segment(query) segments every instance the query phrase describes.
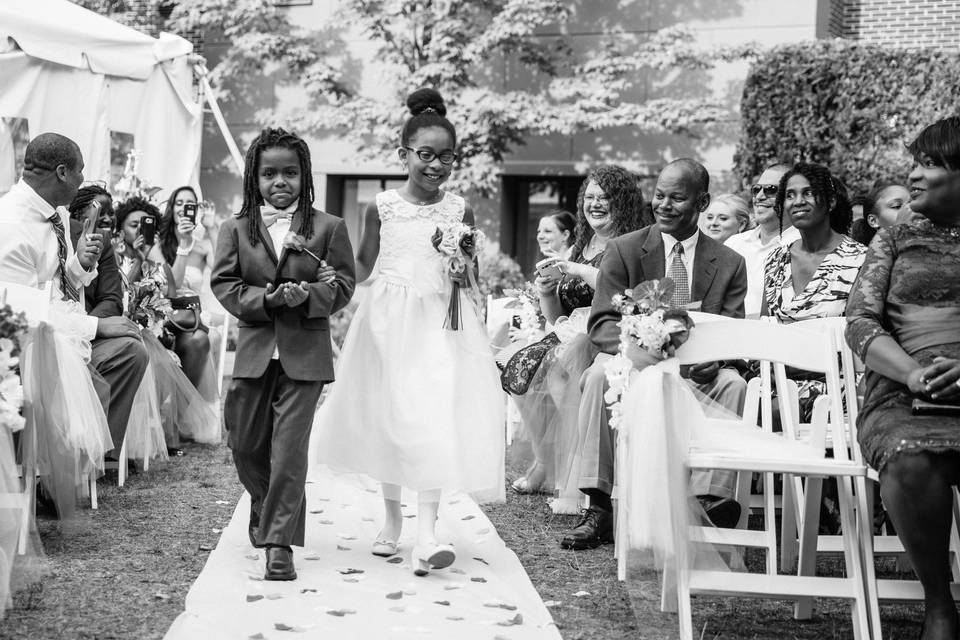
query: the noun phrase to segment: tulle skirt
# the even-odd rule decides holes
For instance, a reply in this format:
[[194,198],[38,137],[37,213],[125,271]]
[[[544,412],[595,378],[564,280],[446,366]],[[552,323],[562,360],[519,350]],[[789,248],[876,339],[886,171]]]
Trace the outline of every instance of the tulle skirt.
[[90,347],[53,329],[50,325],[42,324],[33,331],[22,353],[24,398],[30,405],[35,424],[42,426],[36,430],[36,450],[41,482],[46,492],[55,502],[61,517],[69,517],[75,509],[77,488],[90,474],[102,471],[105,453],[114,448],[105,413],[85,360]]
[[[171,438],[174,434],[188,437],[195,441],[205,443],[216,443],[220,441],[221,433],[219,410],[219,402],[208,398],[217,394],[215,381],[209,379],[197,389],[182,371],[174,355],[166,349],[150,331],[143,331],[144,344],[149,355],[156,383],[156,394],[159,404],[159,411],[164,432]],[[201,392],[206,391],[208,397]]]
[[[0,620],[4,617],[6,610],[12,603],[12,593],[39,579],[44,566],[42,548],[35,527],[35,521],[32,509],[25,512],[8,507],[0,509]],[[14,453],[13,434],[4,426],[0,424],[0,496],[19,497],[22,493],[22,483],[18,477]]]
[[[522,426],[518,438],[530,440],[538,462],[544,466],[545,476],[544,487],[555,495],[550,501],[552,512],[559,514],[575,514],[579,511],[581,495],[579,488],[580,449],[579,444],[579,410],[581,398],[580,378],[593,361],[598,352],[586,332],[587,310],[578,310],[568,318],[560,319],[554,330],[554,338],[545,344],[557,343],[542,354],[539,364],[531,377],[526,393],[512,396],[522,419]],[[532,345],[524,350],[537,349]]]
[[126,455],[128,459],[146,461],[155,458],[166,460],[167,454],[164,427],[160,411],[156,378],[152,360],[148,364],[132,405],[125,438]]
[[311,463],[322,463],[336,470],[363,473],[374,479],[418,491],[436,489],[468,491],[483,500],[503,498],[505,396],[502,392],[486,332],[473,302],[461,292],[462,326],[456,331],[443,328],[450,294],[422,289],[380,276],[366,289],[347,333],[330,392],[318,410],[311,441]]

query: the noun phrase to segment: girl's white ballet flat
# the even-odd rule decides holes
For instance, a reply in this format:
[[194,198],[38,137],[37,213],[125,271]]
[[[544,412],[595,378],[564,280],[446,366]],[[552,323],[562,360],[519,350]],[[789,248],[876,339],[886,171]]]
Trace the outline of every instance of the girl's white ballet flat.
[[372,546],[371,553],[376,556],[385,557],[389,557],[395,555],[398,551],[398,542],[396,541],[385,539],[377,539]]
[[417,576],[424,576],[428,574],[431,569],[442,569],[448,567],[453,564],[456,558],[455,552],[452,546],[435,544],[434,545],[424,546],[418,545],[413,548],[411,556],[411,562],[414,567],[414,574]]

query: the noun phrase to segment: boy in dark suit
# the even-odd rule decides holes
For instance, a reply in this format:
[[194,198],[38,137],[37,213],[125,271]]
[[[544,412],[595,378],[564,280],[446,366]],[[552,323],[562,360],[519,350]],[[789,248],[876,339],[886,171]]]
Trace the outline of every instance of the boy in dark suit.
[[[266,548],[266,580],[295,580],[291,545],[303,546],[305,523],[305,487],[308,443],[315,411],[324,383],[334,380],[328,316],[347,305],[355,286],[355,263],[344,220],[312,208],[314,195],[309,151],[302,139],[281,129],[265,129],[251,145],[246,156],[243,204],[240,213],[222,224],[211,281],[212,290],[225,309],[238,319],[239,334],[233,378],[225,403],[224,418],[238,474],[251,499],[249,530],[251,545]],[[333,272],[337,276],[330,282],[321,282],[319,276]]]

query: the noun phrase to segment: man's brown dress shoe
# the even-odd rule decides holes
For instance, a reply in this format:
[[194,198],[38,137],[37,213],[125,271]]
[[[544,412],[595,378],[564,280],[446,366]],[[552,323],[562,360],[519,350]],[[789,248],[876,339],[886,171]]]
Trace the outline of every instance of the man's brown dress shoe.
[[279,581],[286,581],[295,580],[297,576],[294,566],[291,547],[269,545],[266,549],[266,572],[264,578],[266,580]]
[[614,539],[613,532],[613,517],[611,512],[592,505],[584,512],[581,520],[575,528],[565,534],[561,541],[561,548],[578,550],[595,548],[600,545],[612,543]]
[[735,528],[740,519],[741,511],[741,505],[736,501],[730,498],[722,498],[711,495],[700,495],[697,499],[710,522],[715,526],[719,528]]

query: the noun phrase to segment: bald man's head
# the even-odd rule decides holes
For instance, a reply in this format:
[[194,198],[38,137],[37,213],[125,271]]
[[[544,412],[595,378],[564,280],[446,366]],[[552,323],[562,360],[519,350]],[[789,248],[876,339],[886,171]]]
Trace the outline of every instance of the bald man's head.
[[699,193],[709,193],[709,174],[705,167],[700,163],[690,158],[680,158],[671,162],[665,167],[665,171],[670,168],[674,168],[683,172],[687,179],[697,188]]
[[58,165],[64,165],[70,169],[76,169],[81,160],[81,153],[77,144],[67,137],[54,133],[43,133],[32,139],[25,150],[24,163],[24,171],[54,171]]
[[32,139],[25,150],[23,180],[53,207],[69,205],[83,181],[83,160],[79,146],[69,138],[55,133],[43,133]]

